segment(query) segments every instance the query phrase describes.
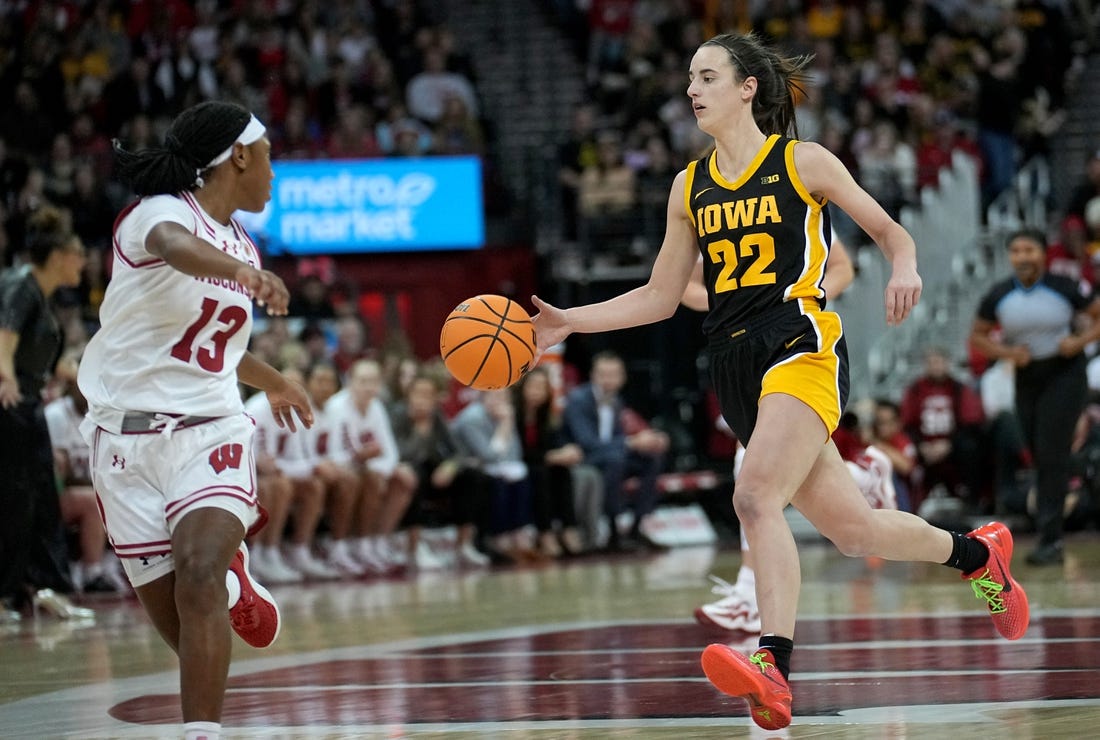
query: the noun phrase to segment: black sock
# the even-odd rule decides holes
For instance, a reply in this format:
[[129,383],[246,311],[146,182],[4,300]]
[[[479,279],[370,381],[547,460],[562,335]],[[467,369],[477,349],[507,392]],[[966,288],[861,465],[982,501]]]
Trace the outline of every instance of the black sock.
[[944,564],[950,567],[958,569],[965,573],[970,573],[985,565],[989,557],[989,551],[985,544],[979,540],[956,532],[951,532],[953,543],[951,556]]
[[777,668],[782,674],[785,679],[789,678],[791,657],[794,645],[793,640],[775,635],[769,634],[767,635],[762,635],[759,641],[759,647],[768,649],[775,658],[775,664]]

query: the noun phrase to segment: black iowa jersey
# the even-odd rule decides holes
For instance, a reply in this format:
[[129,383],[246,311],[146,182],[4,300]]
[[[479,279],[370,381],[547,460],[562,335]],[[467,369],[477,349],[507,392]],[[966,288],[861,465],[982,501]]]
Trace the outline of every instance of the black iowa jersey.
[[825,296],[821,287],[831,234],[827,206],[814,200],[796,175],[793,160],[794,139],[771,135],[736,183],[726,180],[718,170],[715,153],[687,165],[684,202],[695,229],[704,264],[704,278],[709,295],[710,309],[702,327],[709,336],[738,334],[750,318],[789,301],[806,298],[821,304]]

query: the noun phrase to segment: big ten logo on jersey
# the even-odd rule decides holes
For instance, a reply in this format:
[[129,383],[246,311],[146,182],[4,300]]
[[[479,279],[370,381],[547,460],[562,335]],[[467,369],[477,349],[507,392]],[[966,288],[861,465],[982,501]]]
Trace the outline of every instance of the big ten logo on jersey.
[[696,212],[696,223],[699,237],[702,237],[723,230],[731,230],[751,226],[757,226],[769,223],[781,223],[782,219],[774,195],[761,196],[715,204],[711,204],[699,207]]
[[228,443],[214,449],[210,454],[208,459],[211,466],[215,473],[219,475],[228,469],[239,469],[242,463],[243,455],[243,445],[239,443]]

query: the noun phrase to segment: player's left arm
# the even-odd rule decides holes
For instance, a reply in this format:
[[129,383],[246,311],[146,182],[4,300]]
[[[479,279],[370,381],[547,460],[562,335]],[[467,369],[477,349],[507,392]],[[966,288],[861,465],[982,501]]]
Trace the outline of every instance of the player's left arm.
[[886,212],[854,179],[849,171],[837,157],[820,145],[812,142],[801,142],[794,147],[795,168],[805,188],[814,198],[830,200],[852,217],[855,221],[876,243],[892,265],[892,275],[887,285],[885,297],[887,322],[892,325],[900,324],[909,314],[919,300],[922,284],[916,265],[916,247],[911,235]]
[[274,368],[251,353],[246,351],[237,369],[237,377],[240,382],[265,392],[271,407],[275,421],[281,427],[286,427],[293,431],[297,430],[294,413],[307,429],[313,425],[313,413],[307,394],[301,385],[287,378]]

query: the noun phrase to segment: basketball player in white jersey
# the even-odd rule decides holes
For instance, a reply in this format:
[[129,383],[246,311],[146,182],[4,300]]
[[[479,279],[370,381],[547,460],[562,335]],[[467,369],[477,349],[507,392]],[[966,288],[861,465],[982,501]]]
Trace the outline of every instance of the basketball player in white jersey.
[[[267,522],[263,529],[250,536],[246,542],[249,552],[250,570],[261,581],[268,584],[283,584],[303,581],[302,575],[288,566],[283,560],[281,550],[282,536],[288,521],[294,492],[292,482],[283,472],[278,463],[277,433],[285,431],[276,422],[265,393],[257,392],[244,402],[244,412],[254,423],[253,453],[256,473],[256,488],[259,504],[267,515]],[[288,436],[294,435],[287,430]]]
[[334,395],[325,406],[333,434],[329,441],[330,453],[335,461],[358,472],[362,488],[362,496],[354,527],[355,533],[352,556],[375,572],[383,571],[395,563],[404,563],[414,568],[433,569],[442,565],[415,542],[406,540],[406,554],[394,552],[388,540],[398,527],[411,502],[417,483],[417,475],[407,463],[401,462],[389,415],[379,397],[382,387],[381,366],[374,360],[359,360],[349,369],[347,392]]
[[[323,512],[328,481],[334,476],[328,468],[333,465],[323,460],[319,451],[324,423],[319,409],[314,406],[314,427],[293,432],[277,423],[264,393],[258,393],[245,402],[245,409],[256,423],[257,460],[267,458],[275,466],[279,483],[285,483],[289,490],[292,524],[292,530],[285,557],[279,547],[283,526],[259,547],[254,542],[251,548],[253,568],[260,574],[267,567],[279,579],[284,568],[310,580],[338,579],[342,574],[312,555],[313,540]],[[290,368],[282,370],[285,377],[301,385],[305,380],[300,371]],[[275,523],[272,519],[262,536]],[[350,485],[354,488],[357,482],[352,480]],[[261,476],[261,491],[264,482]]]
[[169,127],[164,146],[131,153],[115,144],[118,172],[140,199],[122,212],[115,223],[113,272],[100,313],[102,327],[89,342],[79,372],[79,384],[90,405],[83,430],[92,447],[92,477],[102,505],[107,533],[148,615],[179,658],[182,714],[186,739],[218,739],[231,649],[230,626],[254,647],[267,647],[279,633],[279,614],[272,598],[249,576],[245,533],[263,523],[256,498],[252,422],[243,412],[237,381],[265,391],[277,421],[295,430],[295,417],[308,428],[313,419],[304,390],[246,351],[255,301],[273,315],[285,314],[289,296],[281,278],[261,268],[257,248],[232,215],[239,210],[261,212],[271,193],[270,145],[261,122],[235,103],[206,102],[184,111]]
[[60,497],[61,521],[68,526],[77,526],[80,547],[80,558],[71,568],[74,584],[83,593],[113,593],[125,586],[105,561],[106,537],[101,520],[95,492],[91,484],[89,462],[91,449],[79,431],[88,405],[76,386],[78,363],[76,356],[70,353],[62,357],[54,375],[65,384],[64,393],[45,406],[44,414],[49,433]]

